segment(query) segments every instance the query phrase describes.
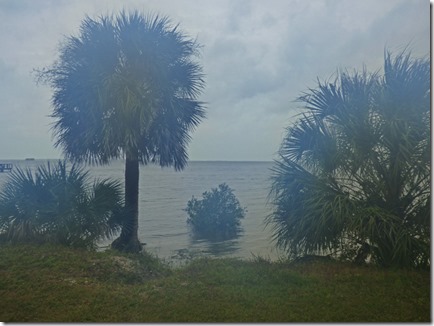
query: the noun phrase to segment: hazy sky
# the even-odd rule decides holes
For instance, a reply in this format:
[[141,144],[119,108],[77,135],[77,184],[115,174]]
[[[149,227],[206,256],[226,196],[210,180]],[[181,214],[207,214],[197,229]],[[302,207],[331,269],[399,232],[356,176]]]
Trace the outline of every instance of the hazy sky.
[[206,75],[206,88],[200,100],[207,102],[207,117],[192,135],[189,151],[191,160],[273,160],[281,142],[285,127],[293,122],[298,106],[294,101],[302,92],[316,85],[316,78],[329,79],[338,69],[361,69],[364,63],[371,72],[381,68],[385,47],[394,52],[400,51],[409,43],[415,57],[429,54],[430,30],[430,3],[426,0],[366,0],[362,1],[334,0],[145,0],[130,1],[104,0],[0,0],[0,97],[1,101],[0,144],[0,159],[45,158],[60,158],[62,152],[54,147],[50,126],[54,120],[48,117],[52,109],[50,105],[51,89],[47,86],[36,85],[32,70],[49,66],[56,58],[59,44],[65,36],[78,33],[79,24],[86,14],[92,16],[115,13],[122,9],[137,9],[146,13],[151,12],[169,16],[174,23],[180,23],[181,30],[198,40],[203,46],[201,61]]

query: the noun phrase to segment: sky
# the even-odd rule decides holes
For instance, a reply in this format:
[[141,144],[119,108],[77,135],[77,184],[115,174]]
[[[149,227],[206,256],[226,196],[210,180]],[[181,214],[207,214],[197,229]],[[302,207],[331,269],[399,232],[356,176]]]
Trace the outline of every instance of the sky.
[[37,84],[34,70],[49,66],[57,59],[60,42],[69,35],[78,35],[80,23],[87,14],[91,17],[116,13],[123,9],[168,16],[185,33],[202,45],[201,58],[206,86],[199,100],[206,102],[207,117],[191,135],[192,139],[188,149],[190,160],[261,161],[270,161],[275,159],[286,128],[295,122],[301,106],[294,100],[303,93],[317,85],[317,81],[333,78],[339,69],[360,70],[365,66],[371,72],[382,68],[385,48],[396,53],[409,46],[414,57],[430,55],[430,2],[426,0],[369,0],[359,1],[337,0],[132,0],[0,0],[0,39],[2,44],[0,54],[0,160],[32,158],[62,158],[62,150],[54,147],[55,140],[51,128],[54,121],[50,116],[52,90],[46,85]]

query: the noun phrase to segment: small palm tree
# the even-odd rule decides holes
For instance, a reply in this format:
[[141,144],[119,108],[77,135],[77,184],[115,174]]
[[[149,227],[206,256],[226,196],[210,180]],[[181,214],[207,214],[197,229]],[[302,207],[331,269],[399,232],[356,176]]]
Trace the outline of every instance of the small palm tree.
[[34,174],[30,169],[24,170],[17,168],[11,174],[0,194],[0,233],[2,239],[12,243],[23,242],[44,242],[57,243],[74,247],[95,248],[98,240],[112,236],[120,227],[120,219],[123,207],[122,193],[120,183],[108,180],[97,181],[90,185],[88,173],[74,165],[68,170],[65,162],[59,161],[53,168],[50,164],[38,167]]
[[51,67],[41,72],[39,76],[49,82],[54,90],[53,100],[54,110],[52,116],[56,119],[54,130],[57,137],[56,146],[61,146],[69,159],[98,164],[106,164],[112,159],[125,158],[125,206],[128,213],[124,221],[120,237],[113,242],[112,247],[125,251],[138,252],[142,248],[138,238],[138,198],[139,164],[155,163],[161,166],[173,166],[177,171],[185,167],[188,157],[186,148],[190,139],[189,132],[196,127],[204,116],[203,104],[196,100],[204,85],[201,67],[195,60],[199,49],[198,44],[179,31],[178,26],[173,26],[167,17],[144,16],[135,11],[129,14],[122,12],[116,17],[101,17],[95,20],[87,17],[82,22],[79,35],[67,38],[61,47],[59,60]]
[[322,83],[299,98],[307,110],[294,126],[289,127],[280,149],[280,160],[275,163],[272,189],[269,195],[275,209],[266,221],[274,226],[274,236],[278,244],[296,256],[301,254],[339,251],[345,256],[361,262],[370,254],[374,260],[383,265],[412,266],[428,266],[430,253],[430,64],[428,59],[413,59],[405,52],[393,57],[387,52],[385,56],[383,77],[378,74],[342,72],[333,83]]

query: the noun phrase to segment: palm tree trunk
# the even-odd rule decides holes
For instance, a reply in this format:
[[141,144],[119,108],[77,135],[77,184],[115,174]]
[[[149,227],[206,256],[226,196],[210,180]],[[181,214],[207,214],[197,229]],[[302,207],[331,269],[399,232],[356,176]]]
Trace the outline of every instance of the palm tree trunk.
[[138,205],[139,183],[139,163],[137,155],[131,155],[131,153],[127,153],[126,157],[125,174],[125,215],[121,233],[119,237],[112,244],[112,248],[122,251],[129,252],[139,252],[142,250],[142,246],[138,238]]

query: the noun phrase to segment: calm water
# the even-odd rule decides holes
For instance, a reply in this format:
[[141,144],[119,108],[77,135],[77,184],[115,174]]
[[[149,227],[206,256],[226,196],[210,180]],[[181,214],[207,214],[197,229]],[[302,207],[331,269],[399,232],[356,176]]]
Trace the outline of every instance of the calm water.
[[[180,172],[176,172],[172,169],[149,165],[140,167],[139,200],[139,240],[146,243],[146,250],[154,253],[163,258],[175,258],[185,255],[198,254],[216,256],[229,256],[245,258],[251,258],[252,254],[273,259],[282,256],[282,252],[276,250],[270,238],[270,229],[265,227],[264,220],[270,209],[267,205],[267,196],[270,184],[270,172],[271,162],[207,162],[191,161],[187,168]],[[242,206],[247,208],[246,216],[242,221],[243,232],[237,239],[218,242],[194,239],[186,223],[187,213],[183,210],[193,195],[197,198],[202,198],[202,193],[216,187],[223,182],[227,183],[234,191]],[[91,177],[102,178],[114,178],[123,182],[124,176],[124,161],[113,161],[109,166],[87,167],[91,172]],[[16,166],[34,168],[39,165],[45,164],[47,160],[21,161],[3,161],[12,163]],[[7,177],[8,173],[0,173],[0,186]],[[107,245],[112,241],[106,241],[100,245]]]

